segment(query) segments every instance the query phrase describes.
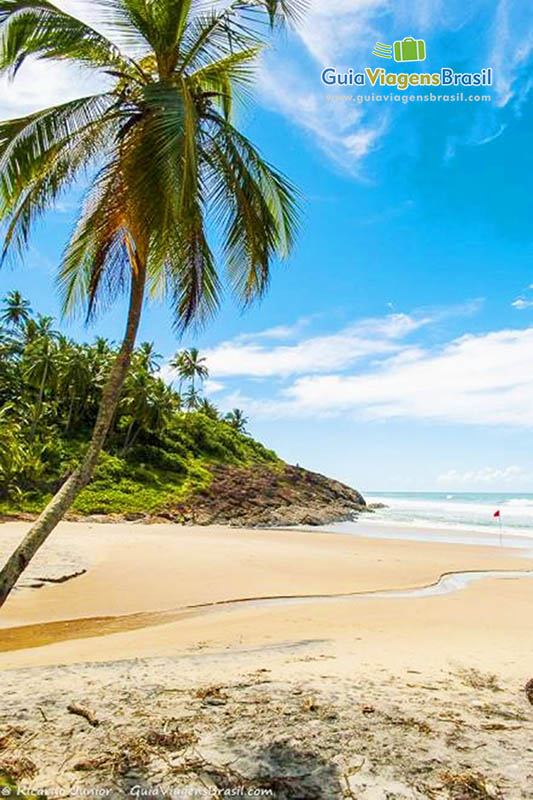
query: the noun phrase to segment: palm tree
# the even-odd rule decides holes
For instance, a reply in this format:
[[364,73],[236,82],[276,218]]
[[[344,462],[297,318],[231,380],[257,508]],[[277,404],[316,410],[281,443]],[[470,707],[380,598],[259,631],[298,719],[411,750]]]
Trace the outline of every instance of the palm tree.
[[188,411],[192,411],[199,410],[202,400],[200,393],[191,385],[186,391],[183,395],[183,402],[184,406]]
[[211,419],[216,420],[220,419],[220,415],[218,410],[216,406],[210,401],[204,397],[200,403],[198,407],[198,411]]
[[244,414],[239,408],[235,408],[225,416],[225,421],[233,428],[240,433],[247,433],[246,428],[248,420]]
[[16,327],[20,327],[30,319],[31,313],[31,307],[29,301],[25,300],[19,291],[15,290],[8,293],[2,302],[3,310],[0,316],[0,323],[10,326]]
[[61,398],[67,398],[68,404],[68,410],[65,421],[65,430],[69,430],[72,423],[77,417],[87,400],[91,383],[91,372],[89,359],[85,348],[75,344],[64,337],[61,337],[58,344],[58,393]]
[[103,91],[0,124],[0,220],[8,225],[3,254],[24,249],[36,220],[82,175],[95,171],[83,210],[62,259],[58,281],[66,312],[84,309],[88,321],[127,290],[130,303],[124,337],[105,384],[91,441],[82,461],[38,518],[0,573],[0,607],[29,562],[92,476],[119,402],[134,347],[146,293],[169,298],[177,332],[205,321],[217,310],[222,282],[206,231],[206,214],[217,229],[229,285],[245,307],[263,294],[268,286],[273,258],[289,253],[296,230],[298,214],[294,191],[288,181],[263,160],[258,151],[232,123],[232,104],[238,93],[253,84],[253,70],[269,27],[299,14],[303,0],[236,0],[207,7],[204,1],[93,0],[92,7],[101,12],[112,31],[110,39],[47,0],[0,0],[0,71],[14,77],[28,56],[78,64],[115,82]]
[[144,342],[136,349],[136,357],[142,367],[152,374],[158,370],[162,355],[156,352],[153,343],[148,342]]
[[208,378],[209,372],[206,363],[206,358],[200,356],[198,348],[192,348],[183,350],[177,353],[171,361],[170,365],[177,373],[180,379],[179,387],[180,391],[184,380],[190,380],[190,390],[195,394],[196,388],[195,383],[197,377],[201,382]]
[[57,382],[59,362],[57,345],[53,336],[46,333],[41,333],[24,349],[25,377],[29,385],[33,387],[38,394],[36,403],[32,428],[32,436],[34,435],[42,412],[45,394],[47,392],[53,391]]

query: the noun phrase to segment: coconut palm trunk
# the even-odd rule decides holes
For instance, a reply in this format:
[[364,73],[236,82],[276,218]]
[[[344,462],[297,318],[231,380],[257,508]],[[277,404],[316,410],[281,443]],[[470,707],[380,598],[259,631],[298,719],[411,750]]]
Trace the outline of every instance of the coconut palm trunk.
[[125,335],[102,395],[98,416],[86,454],[78,467],[65,482],[32,526],[22,542],[12,554],[0,573],[0,608],[2,607],[24,570],[55,528],[80,492],[86,487],[93,475],[115,413],[130,364],[141,316],[146,280],[146,268],[136,261],[132,266],[132,275],[129,310]]
[[[0,0],[0,76],[16,77],[25,60],[39,58],[91,69],[96,79],[106,78],[104,91],[44,109],[21,118],[0,122],[0,225],[5,234],[0,261],[9,253],[19,254],[27,247],[34,223],[83,177],[92,174],[82,208],[61,260],[58,279],[64,313],[83,310],[89,322],[129,287],[130,305],[125,337],[107,382],[90,444],[82,461],[38,519],[0,573],[0,607],[25,568],[93,474],[114,417],[130,363],[145,295],[167,299],[177,333],[181,334],[193,324],[205,322],[218,310],[223,280],[245,308],[266,293],[274,261],[290,253],[298,225],[298,198],[290,182],[267,162],[233,122],[233,101],[245,98],[254,81],[254,69],[268,33],[278,23],[299,18],[306,0],[232,0],[228,3],[127,0],[92,0],[91,6],[111,38],[47,0]],[[14,295],[9,320],[23,318],[28,311]],[[216,227],[220,259],[215,258],[207,218]]]

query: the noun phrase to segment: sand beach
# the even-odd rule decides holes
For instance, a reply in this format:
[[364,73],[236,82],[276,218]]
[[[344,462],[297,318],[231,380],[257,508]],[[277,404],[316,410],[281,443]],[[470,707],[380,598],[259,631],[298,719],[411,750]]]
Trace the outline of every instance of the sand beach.
[[[11,596],[0,617],[0,662],[2,689],[0,764],[18,774],[20,784],[71,795],[81,788],[119,797],[144,790],[160,796],[216,796],[216,791],[240,789],[241,796],[306,797],[409,798],[530,797],[533,757],[528,744],[533,728],[533,710],[523,690],[531,672],[531,561],[520,551],[482,546],[365,538],[363,522],[360,536],[305,531],[182,527],[174,525],[63,523],[34,563],[24,586]],[[4,547],[24,532],[24,523],[7,523],[0,530]],[[59,583],[53,581],[84,570],[84,574]]]

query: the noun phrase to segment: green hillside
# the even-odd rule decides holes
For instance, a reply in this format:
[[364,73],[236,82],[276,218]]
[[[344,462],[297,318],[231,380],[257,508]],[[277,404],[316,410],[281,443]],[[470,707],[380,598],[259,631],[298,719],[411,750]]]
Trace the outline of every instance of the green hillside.
[[[213,478],[208,465],[281,465],[276,456],[245,433],[245,417],[237,410],[223,417],[213,404],[202,398],[198,388],[206,376],[206,367],[196,351],[183,351],[175,361],[180,383],[177,389],[167,384],[158,375],[161,359],[149,343],[142,343],[136,351],[117,414],[95,478],[73,505],[74,514],[156,514],[169,506],[174,507],[198,490],[207,488]],[[78,344],[56,330],[55,320],[33,313],[19,293],[11,293],[2,303],[0,336],[0,513],[38,512],[71,472],[89,440],[96,417],[101,391],[116,351],[114,344],[100,337],[91,344]]]

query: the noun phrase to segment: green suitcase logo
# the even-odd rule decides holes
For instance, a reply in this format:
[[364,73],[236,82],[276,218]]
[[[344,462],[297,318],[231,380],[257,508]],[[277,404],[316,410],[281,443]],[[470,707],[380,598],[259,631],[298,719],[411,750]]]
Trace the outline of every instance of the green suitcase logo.
[[416,40],[411,37],[407,37],[402,40],[394,42],[394,60],[397,62],[424,61],[426,58],[426,45],[424,39]]

